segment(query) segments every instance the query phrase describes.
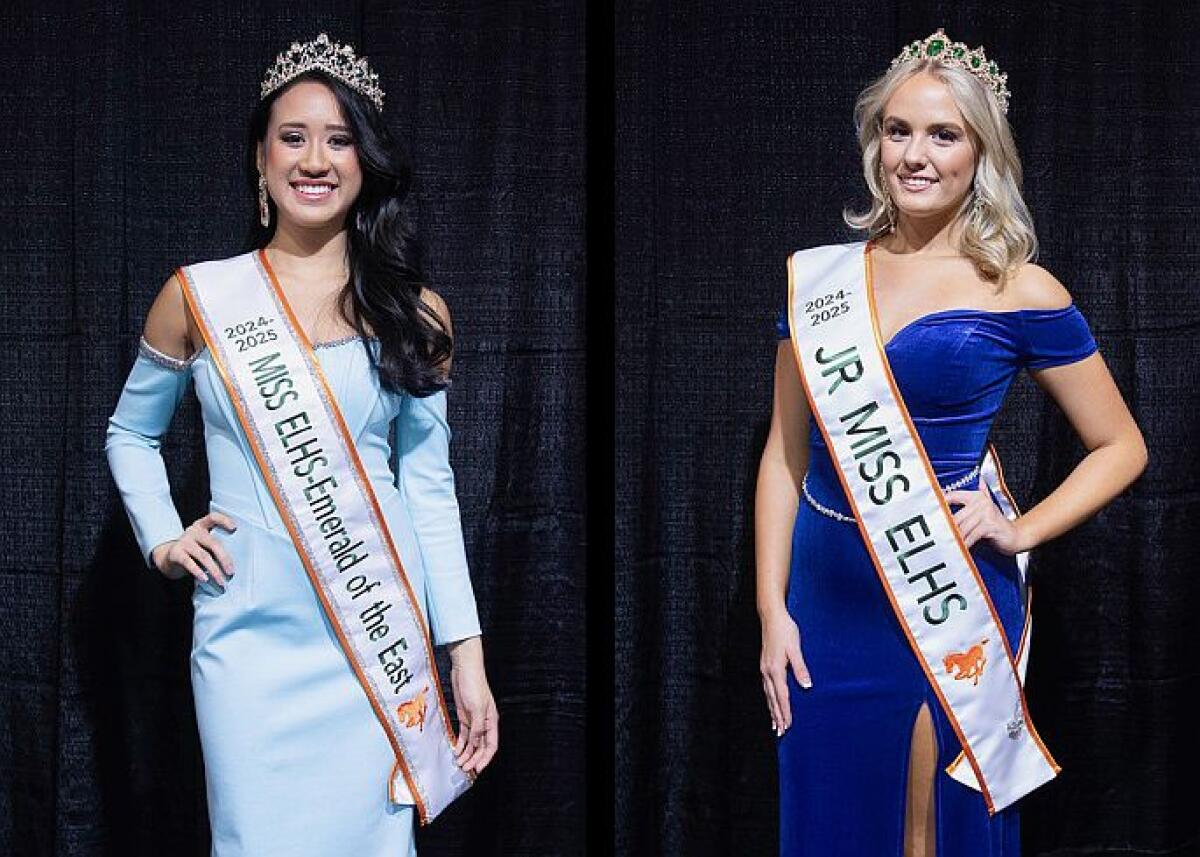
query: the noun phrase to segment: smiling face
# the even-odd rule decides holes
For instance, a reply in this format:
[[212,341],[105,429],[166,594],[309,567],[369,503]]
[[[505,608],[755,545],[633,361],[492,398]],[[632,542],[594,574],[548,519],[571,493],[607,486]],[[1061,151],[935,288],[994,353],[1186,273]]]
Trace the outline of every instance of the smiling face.
[[902,218],[923,219],[945,217],[955,212],[966,195],[971,192],[976,160],[976,148],[967,131],[967,125],[947,86],[930,73],[921,72],[908,79],[894,93],[884,107],[880,145],[880,158],[888,192]]
[[343,118],[332,90],[320,82],[305,80],[292,85],[272,103],[265,141],[257,146],[258,169],[266,176],[268,192],[275,203],[281,225],[289,224],[301,228],[341,226],[362,185],[362,174],[350,127]]

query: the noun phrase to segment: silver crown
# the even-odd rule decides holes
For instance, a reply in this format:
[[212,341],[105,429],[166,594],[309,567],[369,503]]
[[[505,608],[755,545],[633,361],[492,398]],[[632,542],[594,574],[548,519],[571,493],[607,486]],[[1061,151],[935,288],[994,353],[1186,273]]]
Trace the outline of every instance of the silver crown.
[[981,45],[973,50],[963,43],[950,41],[941,27],[923,40],[916,40],[906,46],[892,62],[891,69],[902,62],[925,59],[934,60],[948,66],[958,67],[968,71],[991,89],[1003,113],[1007,114],[1010,93],[1007,87],[1007,75],[1000,72],[995,62],[988,60]]
[[323,31],[315,40],[301,44],[293,41],[288,51],[280,53],[262,81],[260,100],[272,92],[306,71],[317,69],[324,71],[367,97],[382,111],[384,94],[378,82],[378,75],[368,67],[366,57],[356,60],[355,51],[349,44],[343,45],[331,41]]

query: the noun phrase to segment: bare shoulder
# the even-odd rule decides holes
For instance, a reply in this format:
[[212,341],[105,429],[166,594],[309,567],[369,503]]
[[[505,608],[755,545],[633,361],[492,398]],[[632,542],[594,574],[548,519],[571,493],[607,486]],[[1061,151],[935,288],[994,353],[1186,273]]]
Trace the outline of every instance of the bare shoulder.
[[1071,304],[1072,298],[1065,286],[1052,274],[1037,264],[1024,262],[1017,270],[1010,281],[1009,286],[1013,291],[1014,302],[1023,308],[1038,309],[1056,309],[1063,308]]
[[420,294],[420,299],[424,303],[433,311],[446,327],[449,332],[451,325],[450,313],[448,306],[443,298],[436,292],[432,289],[427,287],[422,287]]
[[[448,306],[440,295],[428,287],[422,287],[419,298],[437,317],[441,322],[448,336],[453,336]],[[449,377],[451,361],[450,351],[438,365],[438,367],[445,377]]]
[[147,314],[143,334],[148,343],[157,350],[180,359],[186,359],[197,349],[192,344],[200,338],[193,335],[194,325],[190,316],[177,275],[173,272],[160,289]]

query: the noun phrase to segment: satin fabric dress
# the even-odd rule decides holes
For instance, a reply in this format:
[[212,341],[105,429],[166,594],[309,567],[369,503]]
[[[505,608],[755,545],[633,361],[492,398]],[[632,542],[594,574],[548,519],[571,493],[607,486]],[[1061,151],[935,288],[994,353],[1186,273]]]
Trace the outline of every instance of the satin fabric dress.
[[[190,671],[204,761],[213,857],[327,857],[338,854],[374,857],[413,856],[414,806],[390,803],[387,790],[394,752],[328,621],[268,490],[211,355],[205,347],[184,362],[155,351],[144,339],[107,430],[106,450],[112,472],[147,564],[152,548],[184,531],[172,501],[158,445],[190,380],[194,382],[203,417],[213,510],[231,516],[237,531],[211,530],[232,556],[235,573],[224,590],[214,581],[193,583],[194,624]],[[450,434],[444,392],[421,398],[382,390],[364,352],[379,342],[352,337],[316,346],[315,352],[351,433],[436,644],[447,643],[481,633],[463,547],[458,506],[448,456]],[[388,440],[394,425],[396,449]]]
[[[802,690],[788,671],[792,725],[778,742],[781,857],[902,857],[910,748],[914,721],[923,702],[929,706],[938,746],[934,787],[937,857],[1016,857],[1020,854],[1018,802],[990,817],[981,795],[944,773],[962,748],[898,622],[855,523],[824,515],[802,495],[794,528],[787,607],[800,629],[802,649],[814,686]],[[1088,357],[1097,347],[1084,318],[1073,304],[1063,308],[997,312],[954,308],[922,316],[899,330],[885,348],[895,379],[942,487],[966,476],[982,459],[992,421],[1016,373],[1070,363]],[[1015,654],[1025,618],[1016,560],[979,542],[970,549]],[[810,416],[807,489],[817,503],[847,516],[852,514],[821,433]],[[776,323],[779,338],[789,337],[786,311]],[[960,487],[977,489],[978,475]]]

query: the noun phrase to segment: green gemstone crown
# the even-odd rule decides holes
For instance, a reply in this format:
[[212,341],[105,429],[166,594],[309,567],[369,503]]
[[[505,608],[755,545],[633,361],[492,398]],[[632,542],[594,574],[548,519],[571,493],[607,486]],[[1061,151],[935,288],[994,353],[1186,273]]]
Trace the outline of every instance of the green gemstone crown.
[[1007,75],[1000,73],[996,63],[988,60],[982,46],[972,49],[960,42],[952,42],[941,27],[924,39],[914,41],[905,47],[892,62],[890,68],[911,60],[930,59],[945,65],[964,69],[982,81],[992,90],[1002,111],[1007,114],[1009,93],[1006,85]]

